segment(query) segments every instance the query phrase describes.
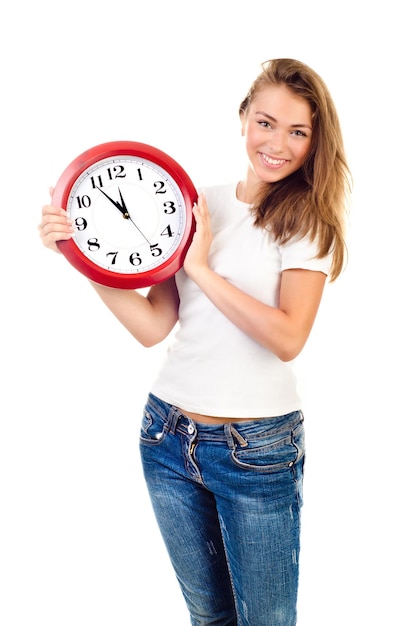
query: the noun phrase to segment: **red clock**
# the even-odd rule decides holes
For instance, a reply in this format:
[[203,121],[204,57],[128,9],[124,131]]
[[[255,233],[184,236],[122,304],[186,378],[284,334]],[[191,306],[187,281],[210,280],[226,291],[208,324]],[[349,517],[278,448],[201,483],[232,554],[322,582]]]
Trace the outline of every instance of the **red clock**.
[[146,144],[128,141],[116,141],[98,145],[83,153],[70,163],[57,182],[52,199],[53,205],[65,208],[75,225],[75,233],[70,240],[57,242],[60,250],[72,265],[91,280],[110,287],[133,289],[147,287],[166,280],[171,277],[181,268],[195,229],[195,224],[192,210],[198,194],[190,178],[181,166],[163,151]]

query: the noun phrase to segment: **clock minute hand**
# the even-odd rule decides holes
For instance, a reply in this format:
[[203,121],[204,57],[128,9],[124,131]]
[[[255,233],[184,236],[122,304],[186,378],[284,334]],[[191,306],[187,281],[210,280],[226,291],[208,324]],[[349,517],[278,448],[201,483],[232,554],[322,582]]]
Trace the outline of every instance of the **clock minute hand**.
[[129,213],[119,187],[118,189],[121,202],[117,201],[112,198],[107,194],[99,187],[97,187],[102,194],[120,211],[125,219],[129,219],[134,226],[139,232],[149,245],[151,245],[150,241],[147,238],[141,230],[135,223],[131,217]]
[[129,214],[128,210],[121,192],[120,188],[118,188],[120,198],[121,202],[120,206],[125,218],[128,218],[146,241],[150,246],[151,244],[150,242],[141,230],[136,224]]

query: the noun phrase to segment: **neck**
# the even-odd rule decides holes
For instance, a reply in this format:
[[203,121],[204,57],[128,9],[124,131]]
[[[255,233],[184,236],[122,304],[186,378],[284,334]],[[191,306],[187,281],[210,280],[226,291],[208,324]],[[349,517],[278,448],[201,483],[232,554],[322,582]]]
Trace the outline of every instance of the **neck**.
[[254,188],[248,185],[246,180],[243,180],[237,183],[236,194],[238,200],[245,203],[249,204],[253,204],[255,201],[257,193],[259,190],[259,185]]

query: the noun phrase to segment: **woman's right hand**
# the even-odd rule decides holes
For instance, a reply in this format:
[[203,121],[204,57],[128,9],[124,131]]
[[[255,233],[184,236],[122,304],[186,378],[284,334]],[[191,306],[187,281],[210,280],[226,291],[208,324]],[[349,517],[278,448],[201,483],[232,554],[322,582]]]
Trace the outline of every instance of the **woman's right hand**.
[[72,224],[72,220],[68,218],[67,212],[63,209],[50,205],[45,205],[42,209],[42,218],[38,227],[40,237],[44,246],[56,252],[61,252],[55,242],[65,239],[70,239],[74,232],[74,228]]
[[[59,248],[57,247],[56,242],[60,240],[67,240],[71,238],[74,232],[73,224],[67,213],[64,209],[50,205],[46,205],[42,207],[42,214],[41,221],[38,227],[41,240],[44,246],[56,252],[60,252]],[[51,196],[53,190],[50,190]]]

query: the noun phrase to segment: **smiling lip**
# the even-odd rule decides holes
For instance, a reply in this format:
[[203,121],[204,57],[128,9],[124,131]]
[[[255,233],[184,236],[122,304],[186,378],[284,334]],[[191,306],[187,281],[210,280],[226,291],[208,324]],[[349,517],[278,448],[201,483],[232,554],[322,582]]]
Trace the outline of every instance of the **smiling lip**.
[[263,153],[259,153],[262,159],[267,165],[272,166],[277,168],[280,167],[286,163],[288,161],[284,159],[280,159],[272,158],[267,155]]

